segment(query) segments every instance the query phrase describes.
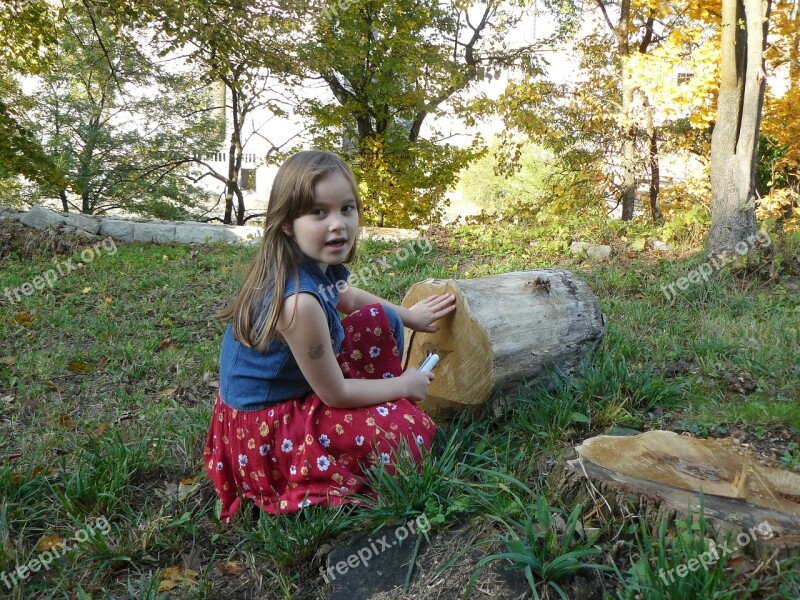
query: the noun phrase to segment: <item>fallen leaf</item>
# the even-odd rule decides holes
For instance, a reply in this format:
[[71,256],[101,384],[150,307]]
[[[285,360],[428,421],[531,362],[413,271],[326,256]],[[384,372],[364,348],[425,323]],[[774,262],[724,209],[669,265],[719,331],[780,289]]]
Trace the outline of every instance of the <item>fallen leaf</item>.
[[68,414],[61,414],[59,417],[59,424],[68,429],[77,429],[77,426]]
[[157,394],[157,397],[161,398],[173,396],[174,394],[177,390],[177,388],[167,388]]
[[207,382],[207,386],[210,388],[219,388],[220,383],[216,380],[212,381]]
[[229,273],[231,269],[228,267],[223,266],[221,270],[222,274],[225,275]]
[[31,314],[23,312],[24,313],[19,313],[14,317],[14,321],[18,324],[25,326],[32,324],[35,319],[37,315],[34,313]]
[[240,562],[236,561],[230,561],[226,562],[218,561],[215,565],[215,567],[222,575],[227,576],[236,576],[242,573],[245,569],[244,565]]
[[92,370],[93,366],[89,364],[79,361],[72,361],[67,365],[67,369],[75,373],[84,373]]
[[0,364],[11,365],[15,363],[16,361],[16,357],[12,356],[9,356],[11,355],[0,358]]
[[121,424],[127,421],[129,421],[133,419],[132,415],[128,413],[124,413],[114,421],[114,424],[117,425]]
[[186,485],[190,485],[194,483],[197,479],[197,475],[194,476],[185,478],[180,480],[180,483]]
[[48,552],[52,550],[57,547],[61,547],[64,541],[61,537],[56,534],[51,534],[53,535],[45,536],[40,539],[36,546],[36,550],[40,552]]
[[157,349],[157,352],[165,350],[173,350],[177,349],[177,339],[169,337],[162,341]]
[[22,457],[22,453],[15,453],[11,455],[9,455],[8,460],[9,463],[12,463],[18,460]]
[[89,293],[91,291],[91,287],[85,287],[82,289],[82,293],[85,294]]
[[184,568],[188,570],[198,571],[202,569],[201,555],[203,550],[201,546],[193,544],[189,554],[182,554]]
[[198,576],[196,571],[179,567],[170,567],[163,570],[160,585],[159,583],[158,593],[169,591],[177,587],[188,588],[195,584]]
[[112,298],[108,296],[106,296],[105,299],[105,303],[108,304],[112,303]]
[[62,394],[65,390],[61,387],[49,380],[46,380],[44,383],[45,386],[56,391]]
[[105,423],[101,423],[98,427],[96,431],[94,433],[94,437],[99,437],[103,435],[107,428],[107,424]]

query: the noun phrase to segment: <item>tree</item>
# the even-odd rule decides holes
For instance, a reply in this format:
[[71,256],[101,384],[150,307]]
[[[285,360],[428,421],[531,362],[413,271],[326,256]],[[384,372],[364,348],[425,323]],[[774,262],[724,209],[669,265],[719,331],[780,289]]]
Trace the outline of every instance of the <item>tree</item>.
[[765,86],[764,51],[766,47],[771,4],[771,0],[722,0],[720,88],[717,104],[718,116],[712,136],[711,153],[712,223],[707,240],[707,249],[711,254],[734,253],[741,244],[747,245],[755,238],[756,228],[754,208],[755,190],[755,168],[757,159],[759,132]]
[[0,5],[0,64],[4,65],[3,72],[0,76],[0,138],[4,142],[0,147],[0,179],[10,180],[21,174],[31,180],[56,185],[64,185],[53,168],[53,164],[31,131],[22,124],[22,94],[15,76],[33,74],[46,67],[50,57],[50,51],[56,40],[55,29],[56,11],[51,3],[41,0],[11,0]]
[[[128,0],[121,4],[102,2],[103,8],[119,22],[130,19],[142,27],[150,27],[154,32],[153,40],[163,58],[180,52],[191,65],[201,70],[196,75],[199,81],[209,88],[220,82],[226,87],[224,107],[230,111],[227,172],[219,173],[199,154],[195,163],[205,169],[197,178],[210,177],[225,184],[225,208],[224,223],[231,224],[235,211],[237,224],[244,224],[246,218],[244,200],[239,181],[245,143],[243,132],[246,118],[258,109],[265,109],[278,116],[285,113],[286,101],[274,87],[276,74],[291,74],[294,70],[293,61],[287,50],[287,35],[298,27],[291,8],[276,0],[166,0],[156,3],[145,0]],[[273,146],[271,153],[276,152],[282,145]]]
[[456,180],[458,171],[483,151],[480,141],[464,149],[447,143],[442,132],[433,129],[427,134],[424,128],[428,116],[444,114],[447,105],[455,116],[466,118],[467,105],[462,95],[488,70],[515,65],[530,68],[534,59],[532,47],[508,48],[503,36],[520,16],[499,3],[439,2],[435,0],[400,0],[388,3],[371,0],[358,0],[329,4],[312,1],[302,4],[303,21],[313,24],[297,46],[297,56],[306,78],[326,85],[330,94],[304,101],[300,108],[310,119],[316,144],[350,152],[364,192],[367,219],[375,224],[406,226],[433,218],[446,191]]
[[[30,98],[35,100],[25,116],[28,130],[34,132],[59,178],[57,182],[45,181],[39,184],[40,195],[60,197],[64,211],[74,207],[84,213],[94,214],[116,209],[169,218],[188,215],[185,208],[201,198],[202,191],[187,184],[186,176],[192,151],[207,151],[211,144],[215,125],[210,112],[194,111],[204,101],[202,88],[199,96],[189,77],[167,73],[143,54],[133,40],[119,34],[82,3],[65,4],[56,26],[57,44],[52,52],[47,69],[39,73],[37,88]],[[77,206],[72,202],[73,194],[79,198]]]

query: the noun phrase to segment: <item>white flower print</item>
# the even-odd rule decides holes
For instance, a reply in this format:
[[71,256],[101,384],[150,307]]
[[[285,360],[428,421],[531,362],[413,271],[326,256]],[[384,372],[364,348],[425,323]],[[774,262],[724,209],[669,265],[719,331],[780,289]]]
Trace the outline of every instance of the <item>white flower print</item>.
[[289,469],[289,473],[292,475],[295,475],[296,473],[296,467],[295,465],[291,465]]
[[268,412],[268,416],[271,417],[275,416],[274,415],[274,409]]
[[239,465],[243,467],[247,465],[248,461],[248,457],[244,454],[240,454],[238,458],[238,461]]
[[379,415],[386,417],[389,413],[389,410],[385,407],[381,406],[377,406],[376,409]]
[[378,309],[374,307],[370,309],[370,315],[373,316],[377,316],[379,313]]
[[217,462],[216,469],[218,470],[222,470],[223,468],[223,464],[220,460],[220,462]]
[[325,448],[329,447],[331,442],[327,435],[323,434],[318,439],[319,443]]
[[394,376],[392,373],[388,372],[387,372],[383,374],[383,378],[386,379],[393,378]]
[[292,451],[293,447],[293,443],[290,439],[286,438],[288,439],[284,439],[281,446],[281,450],[286,453]]
[[330,465],[330,462],[326,456],[320,456],[317,460],[317,466],[320,471],[326,471]]
[[270,448],[270,444],[262,444],[259,448],[259,452],[261,456],[266,456]]
[[311,501],[310,499],[306,499],[304,500],[298,504],[298,508],[302,509],[311,505]]
[[392,403],[390,404],[391,410],[396,410],[397,407],[395,403]]
[[416,439],[417,444],[422,445],[424,442],[424,440],[422,436],[417,434]]
[[357,445],[358,446],[362,446],[365,440],[364,436],[358,435],[360,436],[356,436],[355,441]]
[[379,356],[381,352],[380,348],[376,346],[372,346],[369,351],[369,355],[373,358],[375,358]]
[[390,454],[388,453],[382,453],[381,457],[383,464],[389,464],[390,460]]

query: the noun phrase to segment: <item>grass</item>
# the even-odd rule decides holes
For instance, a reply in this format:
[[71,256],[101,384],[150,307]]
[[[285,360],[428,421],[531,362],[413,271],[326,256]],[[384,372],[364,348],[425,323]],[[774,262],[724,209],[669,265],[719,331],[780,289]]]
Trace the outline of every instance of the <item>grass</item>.
[[[511,398],[513,407],[501,418],[486,415],[443,424],[420,471],[401,459],[394,477],[379,469],[368,475],[377,496],[356,510],[309,510],[296,517],[244,519],[230,528],[219,523],[212,490],[203,470],[202,451],[215,389],[222,327],[212,316],[233,296],[255,249],[251,247],[120,244],[114,254],[107,253],[16,303],[0,296],[0,574],[40,556],[50,535],[66,541],[102,517],[108,520],[109,532],[91,536],[9,591],[1,582],[0,593],[20,598],[316,597],[324,587],[318,572],[326,546],[342,535],[426,515],[436,535],[464,522],[496,524],[507,550],[536,549],[544,518],[539,498],[550,468],[570,445],[613,426],[675,429],[701,435],[726,435],[733,429],[747,430],[754,446],[781,439],[775,460],[797,470],[800,438],[800,340],[796,294],[787,285],[800,239],[785,238],[775,250],[784,259],[776,274],[775,260],[727,267],[669,301],[661,290],[702,263],[700,255],[618,255],[601,267],[565,254],[574,231],[471,226],[456,230],[430,230],[433,250],[399,254],[397,244],[366,240],[351,271],[372,267],[372,274],[361,286],[398,303],[412,283],[427,278],[465,278],[514,270],[563,266],[577,272],[595,291],[609,324],[607,337],[578,380],[558,383],[552,391],[532,389]],[[79,256],[87,241],[21,240],[1,249],[0,293],[33,280],[57,261]],[[759,584],[762,597],[798,588],[786,571],[765,569]],[[665,540],[627,532],[630,542],[652,556]],[[615,580],[622,593],[643,583],[622,572]],[[548,579],[530,565],[538,594]],[[607,551],[615,540],[606,534],[594,542]],[[570,552],[558,546],[542,565]],[[605,229],[598,236],[621,235],[620,231]],[[219,563],[237,575],[220,575]]]

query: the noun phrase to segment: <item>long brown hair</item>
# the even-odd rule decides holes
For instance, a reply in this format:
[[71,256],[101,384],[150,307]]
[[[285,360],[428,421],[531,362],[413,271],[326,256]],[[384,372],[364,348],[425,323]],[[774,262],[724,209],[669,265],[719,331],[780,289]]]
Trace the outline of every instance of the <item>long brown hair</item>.
[[[360,221],[363,215],[362,206],[355,177],[349,166],[338,156],[330,152],[310,150],[298,152],[286,160],[278,170],[271,189],[263,237],[257,256],[250,265],[241,288],[232,304],[224,309],[216,316],[218,320],[231,322],[235,339],[257,351],[264,352],[275,333],[279,317],[283,308],[287,277],[292,273],[297,286],[299,279],[299,267],[305,258],[295,240],[283,231],[283,226],[310,212],[314,202],[313,193],[314,186],[320,179],[337,171],[342,173],[350,182],[355,199]],[[355,255],[357,244],[357,231],[352,248],[343,262],[350,262]],[[263,301],[272,292],[272,297],[268,311],[262,310]]]

